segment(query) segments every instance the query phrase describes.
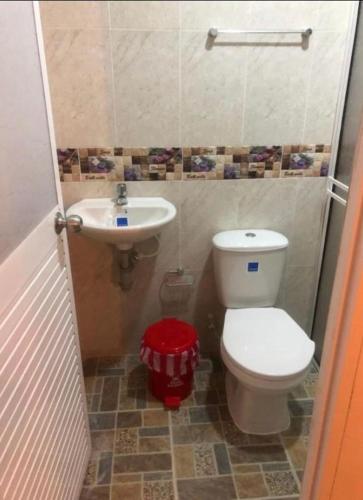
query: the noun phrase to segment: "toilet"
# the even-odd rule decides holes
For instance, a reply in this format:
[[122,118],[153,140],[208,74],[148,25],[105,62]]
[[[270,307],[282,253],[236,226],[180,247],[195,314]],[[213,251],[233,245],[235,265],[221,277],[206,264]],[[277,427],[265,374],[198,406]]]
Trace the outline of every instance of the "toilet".
[[283,235],[274,231],[262,229],[245,229],[220,232],[213,237],[213,259],[219,301],[227,308],[225,318],[221,343],[221,356],[227,369],[226,378],[226,389],[228,406],[235,424],[241,431],[251,434],[268,434],[281,432],[289,427],[290,421],[287,400],[288,392],[303,381],[307,373],[314,354],[315,344],[304,331],[284,310],[274,307],[278,294],[285,262],[288,245],[288,239]]

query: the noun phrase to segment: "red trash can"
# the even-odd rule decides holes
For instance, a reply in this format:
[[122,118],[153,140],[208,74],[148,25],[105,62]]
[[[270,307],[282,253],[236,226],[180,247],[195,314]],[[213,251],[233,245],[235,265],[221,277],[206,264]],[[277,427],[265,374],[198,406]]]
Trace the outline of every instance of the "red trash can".
[[166,318],[148,327],[145,332],[141,345],[140,358],[149,367],[149,388],[154,397],[164,402],[165,406],[172,408],[178,408],[181,401],[189,396],[192,390],[194,370],[199,362],[199,343],[196,330],[192,325],[174,318]]

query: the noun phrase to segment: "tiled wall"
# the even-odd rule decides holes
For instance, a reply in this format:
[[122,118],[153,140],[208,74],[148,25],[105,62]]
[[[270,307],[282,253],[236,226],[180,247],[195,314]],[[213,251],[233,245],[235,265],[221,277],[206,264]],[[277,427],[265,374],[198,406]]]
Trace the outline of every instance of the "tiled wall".
[[282,146],[208,147],[174,148],[76,148],[58,149],[58,158],[61,180],[66,181],[80,181],[103,180],[117,181],[168,180],[223,180],[289,177],[313,177],[326,176],[328,173],[331,149],[329,145],[286,145]]
[[[73,1],[41,2],[43,26],[58,148],[112,147],[118,145],[125,147],[199,147],[205,145],[231,145],[330,144],[331,140],[351,1],[172,1]],[[211,26],[230,29],[262,29],[311,27],[313,31],[307,50],[303,50],[300,35],[253,35],[221,36],[213,46],[208,46],[207,33]]]
[[[321,238],[322,216],[326,198],[326,178],[268,179],[260,181],[241,180],[237,182],[202,181],[186,182],[126,182],[129,196],[163,196],[176,206],[178,213],[176,218],[161,234],[160,254],[156,257],[138,262],[133,273],[135,281],[133,289],[125,293],[119,288],[116,255],[114,247],[77,235],[70,235],[70,249],[82,350],[86,357],[137,351],[142,333],[147,325],[159,319],[165,312],[165,305],[169,299],[165,289],[159,293],[166,272],[181,266],[191,272],[195,280],[193,290],[180,290],[179,303],[172,313],[195,324],[201,336],[203,349],[216,349],[218,344],[212,323],[220,333],[223,322],[224,310],[217,300],[212,261],[212,237],[217,231],[240,228],[268,228],[282,232],[289,238],[288,259],[278,302],[279,307],[284,307],[308,332],[313,309],[314,284],[317,277],[316,266]],[[85,197],[114,197],[116,190],[116,182],[63,182],[63,194],[66,207]],[[143,252],[152,252],[155,248],[152,241],[138,246]]]
[[[197,324],[204,349],[218,346],[213,325],[220,331],[224,312],[217,300],[211,258],[211,242],[214,232],[226,229],[254,227],[275,229],[287,235],[290,242],[287,265],[278,302],[308,331],[311,322],[317,261],[321,240],[321,227],[332,136],[351,1],[162,1],[59,2],[40,2],[48,69],[65,206],[86,197],[115,196],[115,181],[153,180],[157,182],[127,182],[130,196],[163,196],[177,206],[178,216],[161,235],[161,251],[158,257],[138,263],[134,271],[135,285],[130,293],[120,291],[114,248],[76,235],[69,237],[82,348],[85,356],[104,356],[136,351],[144,328],[163,314],[159,291],[166,272],[181,266],[192,272],[196,282],[186,306],[181,306],[177,315]],[[211,26],[234,29],[313,28],[308,47],[302,47],[300,35],[253,35],[220,37],[212,46],[206,35]],[[240,179],[235,182],[217,182],[223,179]],[[191,179],[196,182],[167,182]],[[249,179],[267,178],[255,183]]]

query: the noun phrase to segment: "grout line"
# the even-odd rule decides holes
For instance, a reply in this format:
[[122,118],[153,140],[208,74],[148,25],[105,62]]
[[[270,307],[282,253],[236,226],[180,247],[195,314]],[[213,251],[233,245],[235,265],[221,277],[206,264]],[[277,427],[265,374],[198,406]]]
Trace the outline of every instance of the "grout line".
[[[206,29],[178,28],[158,28],[152,27],[146,28],[126,28],[110,27],[109,29],[112,31],[125,32],[154,32],[161,33],[165,32],[168,33],[173,32],[180,31],[188,33],[204,33],[207,38],[208,30]],[[82,31],[104,31],[108,29],[107,26],[99,27],[71,26],[72,28],[67,25],[58,27],[50,26],[43,27],[43,31]],[[326,29],[314,28],[314,33],[323,33],[346,34],[347,29],[340,30],[338,29]],[[281,35],[290,35],[288,34],[281,33]],[[246,32],[245,36],[249,34]],[[255,36],[259,34],[254,33]]]
[[119,406],[119,404],[121,389],[122,384],[121,377],[119,374],[119,384],[117,398],[117,408],[114,421],[113,438],[112,454],[111,467],[111,482],[109,492],[109,500],[112,500],[112,488],[114,469],[113,471],[114,463],[114,459],[116,455],[115,450],[116,452],[116,442],[117,420],[117,413]]
[[178,500],[179,496],[178,495],[177,485],[176,470],[175,466],[174,449],[174,444],[172,430],[172,418],[171,411],[168,411],[169,434],[170,448],[171,457],[172,469],[172,479],[175,498],[175,500]]
[[[246,55],[245,60],[243,66],[244,75],[243,76],[242,101],[242,116],[241,129],[240,134],[241,132],[240,140],[241,144],[244,144],[245,129],[246,109],[247,87],[248,79],[247,77],[248,73],[248,69],[250,57],[250,51],[251,47],[245,47],[246,51]],[[251,16],[252,4],[249,4],[248,9],[247,16],[249,20]]]
[[222,441],[225,443],[227,452],[228,459],[231,469],[231,475],[234,488],[237,496],[236,497],[236,498],[240,498],[239,497],[236,480],[235,475],[236,475],[234,470],[230,455],[230,451],[228,446],[226,440]]
[[258,464],[260,465],[260,468],[262,476],[263,481],[265,485],[266,489],[267,492],[270,493],[270,489],[267,482],[265,475],[265,470],[264,472],[262,464]]
[[[301,132],[301,144],[304,141],[306,133],[306,129],[308,113],[308,104],[311,91],[313,75],[313,69],[315,57],[317,49],[317,43],[314,47],[314,40],[313,42],[313,49],[310,56],[311,59],[310,64],[309,72],[309,76],[306,87],[305,96],[304,117],[303,124]],[[317,21],[319,17],[320,13],[320,2],[318,7],[316,13],[315,25],[318,25]],[[311,41],[309,39],[308,44],[309,44],[307,50],[309,50],[310,45]],[[319,31],[315,29],[314,31]]]
[[[184,158],[182,138],[182,38],[181,29],[182,9],[181,2],[178,2],[178,23],[179,27],[178,34],[178,132],[179,146],[181,150],[181,180],[183,180],[184,164]],[[181,187],[179,184],[178,188],[178,249],[177,254],[178,268],[182,268],[182,211]]]
[[113,108],[112,107],[113,123],[113,132],[114,144],[118,143],[117,138],[117,127],[116,106],[116,102],[115,95],[116,97],[115,86],[114,70],[113,55],[113,50],[112,45],[113,41],[112,37],[111,20],[110,1],[107,2],[108,20],[108,27],[109,49],[110,60],[111,72],[111,79],[112,93],[111,91]]
[[296,482],[298,489],[299,493],[301,488],[300,481],[300,480],[296,472],[295,466],[293,465],[288,448],[289,447],[285,446],[285,443],[281,434],[277,435],[279,436],[280,443],[283,448],[285,452],[287,457],[287,461],[289,462],[290,468]]

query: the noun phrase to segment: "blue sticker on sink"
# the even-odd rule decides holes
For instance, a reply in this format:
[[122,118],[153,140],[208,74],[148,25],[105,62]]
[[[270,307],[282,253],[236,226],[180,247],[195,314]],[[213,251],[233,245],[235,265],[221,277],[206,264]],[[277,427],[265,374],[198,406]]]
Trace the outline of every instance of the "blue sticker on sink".
[[117,216],[116,219],[116,226],[119,227],[127,227],[128,225],[128,217],[126,216]]
[[248,264],[247,268],[248,272],[258,272],[259,264],[258,262],[248,262]]

